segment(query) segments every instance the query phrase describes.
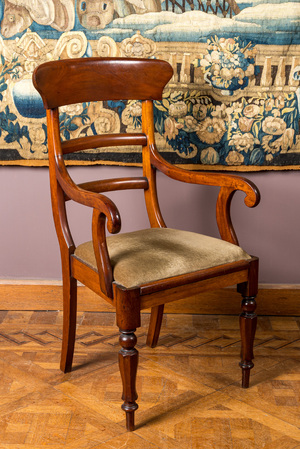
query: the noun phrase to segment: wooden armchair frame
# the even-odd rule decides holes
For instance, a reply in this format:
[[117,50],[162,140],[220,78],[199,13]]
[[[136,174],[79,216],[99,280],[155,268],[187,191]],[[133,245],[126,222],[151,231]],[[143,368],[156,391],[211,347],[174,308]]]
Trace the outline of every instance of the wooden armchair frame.
[[[151,282],[130,289],[115,283],[106,240],[106,226],[110,234],[120,233],[121,219],[116,205],[104,194],[109,191],[133,189],[143,189],[151,228],[166,228],[158,203],[156,183],[156,169],[178,181],[203,185],[220,186],[216,209],[216,217],[221,239],[238,246],[238,242],[230,217],[230,206],[234,193],[239,190],[245,193],[245,204],[249,207],[255,207],[259,201],[259,192],[253,183],[241,177],[228,174],[189,171],[169,164],[158,153],[155,143],[153,115],[153,100],[161,100],[163,89],[173,75],[172,67],[165,61],[136,59],[108,58],[87,58],[48,62],[37,67],[33,76],[34,85],[41,94],[47,114],[50,182],[53,213],[61,253],[63,284],[63,337],[61,359],[61,369],[65,372],[71,371],[75,339],[76,321],[77,281],[81,282],[115,307],[118,326],[120,330],[120,344],[119,363],[123,386],[123,409],[126,413],[127,430],[134,430],[134,413],[137,408],[136,377],[138,361],[135,331],[140,325],[140,310],[152,308],[147,343],[151,348],[157,344],[165,303],[206,291],[236,284],[243,297],[240,324],[242,347],[241,351],[242,387],[249,387],[249,372],[253,365],[253,343],[257,320],[255,312],[258,277],[258,261],[256,257]],[[120,134],[110,134],[82,137],[68,141],[61,141],[59,118],[59,106],[92,101],[125,100],[142,100],[142,133]],[[125,145],[142,145],[143,159],[143,176],[94,181],[76,185],[68,174],[63,155],[85,149]],[[92,237],[97,266],[96,270],[74,257],[75,246],[68,223],[65,204],[70,199],[93,209],[92,226]]]

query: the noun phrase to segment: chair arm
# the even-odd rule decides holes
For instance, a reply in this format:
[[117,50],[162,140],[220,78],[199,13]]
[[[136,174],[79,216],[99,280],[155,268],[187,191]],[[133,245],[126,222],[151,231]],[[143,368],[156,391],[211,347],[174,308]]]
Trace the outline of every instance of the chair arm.
[[169,163],[162,158],[154,146],[151,149],[151,162],[157,169],[173,179],[188,183],[190,183],[223,187],[234,189],[235,191],[240,190],[246,193],[245,204],[249,207],[254,207],[260,202],[260,194],[254,183],[247,179],[240,176],[230,175],[226,173],[202,172],[197,172],[177,167]]
[[113,280],[113,273],[110,259],[107,246],[105,228],[105,217],[103,213],[97,209],[94,208],[92,222],[92,235],[93,245],[98,271],[99,281],[101,290],[104,295],[112,299],[113,297],[113,290],[112,286]]
[[222,239],[238,245],[238,241],[231,221],[230,212],[230,207],[233,196],[236,191],[243,191],[246,195],[244,201],[245,205],[252,208],[258,205],[260,200],[260,194],[255,184],[249,180],[240,176],[225,173],[199,172],[192,171],[174,166],[163,159],[158,152],[155,145],[150,145],[151,160],[151,164],[170,178],[183,182],[204,185],[219,186],[220,190],[217,202],[217,210],[216,215],[219,231]]
[[121,218],[117,207],[114,202],[104,195],[86,190],[76,185],[69,175],[65,167],[63,160],[61,156],[56,156],[56,175],[59,183],[65,194],[71,199],[83,205],[85,205],[97,210],[102,214],[104,214],[107,220],[107,229],[112,234],[118,233],[121,228]]

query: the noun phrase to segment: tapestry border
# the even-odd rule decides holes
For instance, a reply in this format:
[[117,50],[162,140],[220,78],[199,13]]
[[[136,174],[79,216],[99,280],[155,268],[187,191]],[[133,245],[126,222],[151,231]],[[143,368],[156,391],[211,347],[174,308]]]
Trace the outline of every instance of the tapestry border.
[[[174,164],[176,167],[183,168],[187,170],[215,172],[239,172],[243,173],[281,171],[295,171],[300,170],[300,165],[274,166],[248,166],[244,165],[238,166],[230,166],[226,167],[221,165],[216,166],[212,165],[206,165],[178,164]],[[142,163],[136,163],[116,162],[110,161],[106,162],[100,161],[93,161],[89,162],[85,161],[64,161],[67,166],[81,167],[94,166],[110,166],[117,167],[115,166],[126,167],[142,167]],[[19,166],[26,167],[49,167],[49,164],[47,160],[24,160],[20,161],[0,161],[0,167],[15,167]]]

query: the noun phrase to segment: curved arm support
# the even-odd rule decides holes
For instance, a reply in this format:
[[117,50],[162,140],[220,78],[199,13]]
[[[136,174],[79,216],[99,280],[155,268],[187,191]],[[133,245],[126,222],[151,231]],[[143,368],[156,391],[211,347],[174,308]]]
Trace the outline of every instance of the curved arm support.
[[154,144],[150,145],[151,159],[151,164],[166,175],[173,179],[188,183],[216,186],[221,187],[218,197],[216,218],[221,238],[231,243],[238,245],[238,240],[231,221],[230,210],[231,203],[233,196],[236,191],[243,191],[246,195],[244,201],[246,206],[250,207],[254,207],[260,202],[260,194],[255,184],[245,178],[238,176],[220,173],[196,172],[176,167],[164,160],[159,154]]
[[225,187],[230,188],[235,191],[240,190],[246,194],[245,203],[248,207],[254,207],[260,202],[260,194],[255,184],[245,178],[238,176],[220,173],[202,172],[196,172],[177,167],[169,163],[162,158],[158,152],[155,145],[150,145],[151,157],[151,163],[159,170],[169,177],[173,179],[188,183]]
[[216,218],[219,231],[220,235],[222,239],[231,243],[238,245],[238,240],[231,220],[230,209],[232,199],[236,190],[232,188],[225,187],[221,187],[218,197],[217,201],[216,214]]
[[51,193],[51,198],[53,210],[53,216],[56,232],[59,240],[59,244],[62,252],[67,248],[68,254],[72,254],[75,250],[75,246],[69,226],[67,216],[64,197],[64,193],[60,187],[57,181],[56,177],[54,178],[50,169],[50,177],[52,186]]
[[100,210],[94,209],[93,213],[92,224],[92,228],[93,246],[97,264],[98,271],[99,275],[100,287],[103,293],[108,297],[113,298],[112,282],[113,280],[112,269],[108,252],[106,241],[105,227],[106,217]]
[[119,212],[116,206],[109,198],[104,195],[85,190],[77,186],[70,177],[66,169],[61,155],[56,155],[56,171],[57,179],[66,195],[71,199],[79,203],[93,208],[104,214],[107,219],[107,229],[112,234],[118,233],[121,228],[121,220]]

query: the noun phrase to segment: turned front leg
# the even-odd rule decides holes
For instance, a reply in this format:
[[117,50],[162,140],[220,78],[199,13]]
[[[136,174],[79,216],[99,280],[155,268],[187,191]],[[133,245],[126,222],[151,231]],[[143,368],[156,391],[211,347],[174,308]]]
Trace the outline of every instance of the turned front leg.
[[252,361],[254,357],[253,352],[253,347],[256,328],[257,322],[257,316],[255,313],[256,305],[255,296],[245,296],[242,301],[242,312],[240,315],[241,348],[241,359],[240,366],[242,369],[242,388],[249,388],[249,383],[250,371],[254,365]]
[[119,365],[123,386],[123,391],[122,398],[124,402],[122,408],[126,414],[126,424],[127,430],[132,431],[134,430],[134,413],[138,407],[136,401],[138,397],[136,390],[136,379],[138,363],[138,352],[135,347],[137,340],[134,330],[126,331],[120,329],[120,336],[119,341],[122,348],[119,352]]
[[137,340],[136,336],[134,332],[140,325],[140,293],[139,289],[130,289],[128,290],[121,286],[113,284],[115,303],[116,301],[117,323],[120,330],[120,336],[119,340],[121,347],[119,354],[119,367],[122,380],[123,388],[122,398],[124,402],[122,408],[126,414],[126,422],[127,430],[134,431],[134,413],[138,407],[136,401],[138,396],[136,390],[136,381],[138,362],[138,352],[135,347]]

